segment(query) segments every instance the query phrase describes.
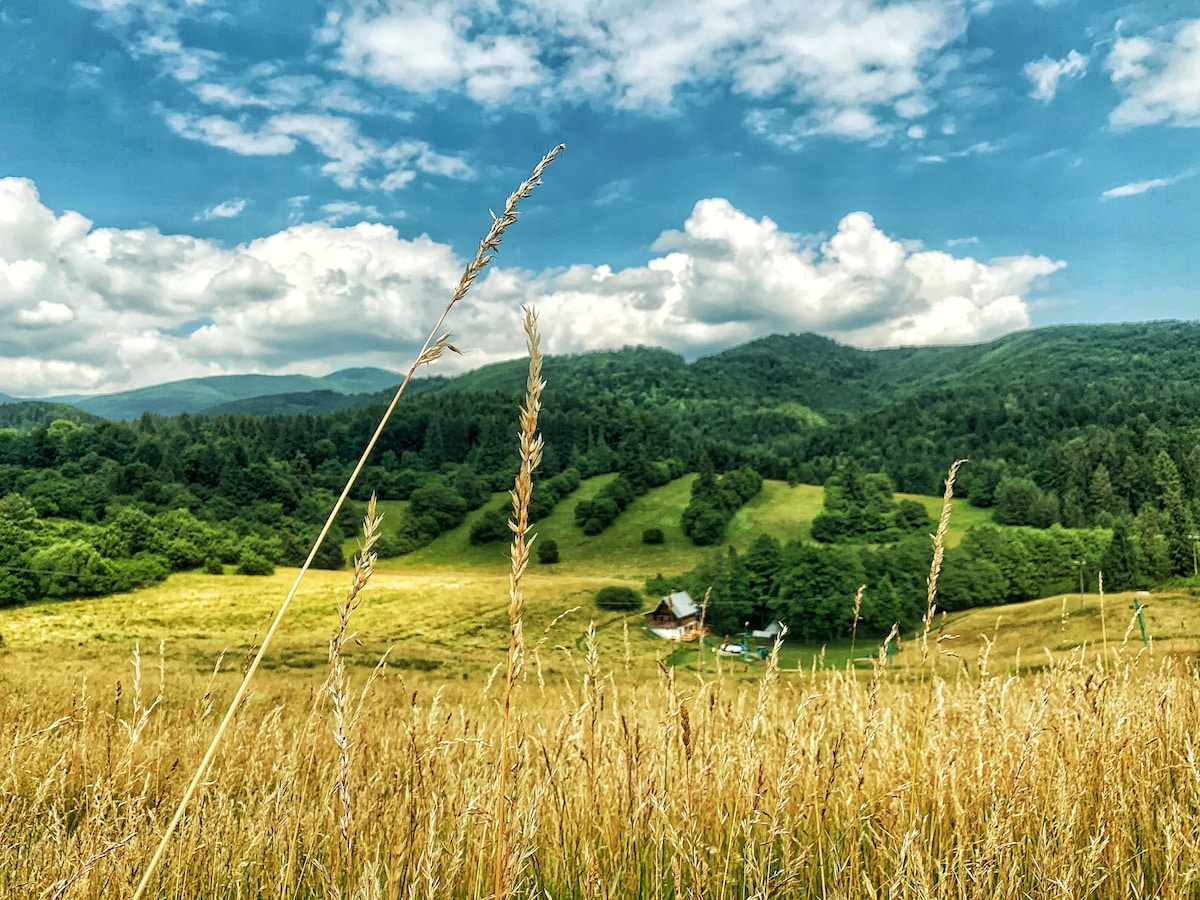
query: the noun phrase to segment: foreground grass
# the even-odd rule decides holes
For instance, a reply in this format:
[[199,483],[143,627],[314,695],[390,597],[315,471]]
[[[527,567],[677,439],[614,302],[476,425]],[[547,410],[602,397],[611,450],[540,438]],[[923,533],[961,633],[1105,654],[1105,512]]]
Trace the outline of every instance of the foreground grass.
[[[1105,655],[1053,654],[1040,672],[1024,677],[995,675],[978,659],[970,676],[949,660],[856,676],[841,670],[783,674],[764,667],[755,682],[655,668],[653,674],[626,668],[623,654],[587,650],[572,672],[542,685],[533,666],[517,694],[512,789],[520,897],[1107,897],[1196,895],[1200,774],[1193,746],[1200,719],[1194,669],[1117,643]],[[338,759],[319,688],[324,673],[270,671],[240,711],[203,793],[166,860],[154,896],[175,898],[278,897],[487,897],[498,748],[498,686],[388,670],[368,696],[351,750],[355,829],[352,853],[340,834],[334,796]],[[0,896],[126,897],[213,728],[239,667],[210,679],[166,655],[162,683],[153,656],[102,679],[73,678],[56,666],[4,668],[0,680],[0,737],[8,750],[0,779]]]
[[[904,635],[894,668],[862,662],[879,642],[782,648],[778,665],[696,656],[646,635],[636,617],[598,616],[589,601],[598,586],[615,580],[584,566],[534,567],[526,577],[526,671],[517,691],[507,782],[518,897],[923,897],[952,898],[1196,896],[1200,779],[1193,736],[1200,730],[1200,679],[1194,666],[1200,601],[1187,590],[1151,596],[1144,616],[1155,643],[1145,649],[1131,623],[1133,595],[1061,597],[951,616],[925,659],[914,635]],[[502,564],[453,567],[410,561],[375,573],[354,616],[361,646],[347,645],[353,701],[386,648],[389,661],[365,697],[352,742],[342,754],[325,691],[326,651],[349,574],[314,572],[298,594],[283,632],[156,877],[155,897],[488,897],[496,834],[502,683],[494,674],[507,649],[506,575]],[[0,655],[0,896],[128,898],[236,686],[253,639],[295,572],[284,570],[270,579],[187,575],[130,595],[4,611]]]

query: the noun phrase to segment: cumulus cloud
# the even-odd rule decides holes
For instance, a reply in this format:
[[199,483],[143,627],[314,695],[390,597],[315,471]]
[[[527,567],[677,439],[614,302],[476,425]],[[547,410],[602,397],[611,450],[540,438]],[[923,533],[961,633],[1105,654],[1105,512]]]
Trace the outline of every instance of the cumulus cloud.
[[1105,62],[1113,84],[1123,96],[1122,102],[1110,113],[1109,121],[1115,128],[1126,129],[1162,123],[1184,127],[1200,127],[1200,18],[1178,22],[1169,28],[1156,30],[1151,34],[1116,38]]
[[1034,85],[1029,96],[1048,103],[1056,96],[1060,80],[1082,78],[1086,73],[1089,58],[1072,49],[1064,59],[1053,59],[1045,55],[1039,60],[1031,61],[1024,66],[1024,75]]
[[[232,249],[187,235],[164,235],[153,229],[103,229],[76,212],[55,213],[43,204],[32,181],[0,178],[0,317],[11,324],[0,335],[0,391],[17,395],[109,390],[217,372],[319,371],[352,364],[398,367],[410,360],[458,280],[463,263],[449,247],[424,236],[406,241],[386,224],[300,224]],[[519,307],[531,301],[540,308],[548,352],[566,353],[645,342],[696,354],[771,333],[813,330],[862,346],[978,341],[1028,325],[1027,294],[1064,264],[1038,255],[984,261],[928,250],[885,234],[865,211],[846,215],[830,238],[814,245],[782,230],[769,218],[753,219],[720,198],[699,201],[680,229],[662,233],[647,264],[618,270],[606,265],[581,265],[539,272],[498,268],[482,280],[451,323],[468,355],[450,365],[471,366],[522,353]]]
[[1063,267],[1063,263],[1029,256],[985,262],[917,249],[884,234],[865,211],[843,217],[835,234],[818,247],[802,246],[767,217],[756,221],[718,198],[698,202],[682,230],[663,233],[654,247],[663,254],[642,267],[615,273],[606,267],[574,267],[562,273],[546,273],[510,283],[510,293],[533,290],[532,300],[541,310],[549,345],[559,352],[628,344],[633,336],[640,342],[663,344],[686,352],[702,352],[776,332],[815,331],[864,347],[984,340],[1029,325],[1024,295],[1044,277]]

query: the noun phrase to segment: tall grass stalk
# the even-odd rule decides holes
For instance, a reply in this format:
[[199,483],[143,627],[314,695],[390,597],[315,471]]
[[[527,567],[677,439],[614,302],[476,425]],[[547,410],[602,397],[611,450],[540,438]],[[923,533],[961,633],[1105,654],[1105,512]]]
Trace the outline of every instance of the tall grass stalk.
[[936,601],[938,580],[944,559],[946,535],[951,517],[954,485],[958,469],[968,460],[958,459],[951,465],[944,485],[943,505],[937,529],[933,537],[933,552],[927,586],[927,606],[922,618],[922,630],[920,636],[921,662],[922,668],[921,677],[925,685],[924,696],[917,710],[916,739],[912,743],[910,753],[910,794],[913,799],[913,809],[917,808],[914,792],[918,783],[921,770],[924,735],[935,689],[937,665],[936,657],[931,657],[929,651],[929,636],[937,611]]
[[927,586],[927,607],[922,619],[921,646],[922,662],[929,662],[928,638],[937,610],[936,604],[937,584],[944,558],[945,548],[945,540],[951,516],[954,484],[958,470],[967,460],[959,459],[951,465],[945,483],[942,509],[937,530],[933,538],[933,554]]
[[506,680],[502,704],[503,716],[500,736],[501,752],[495,816],[496,834],[494,898],[508,897],[512,886],[514,862],[508,822],[509,809],[515,807],[515,798],[508,798],[508,786],[512,701],[524,664],[523,610],[524,596],[521,582],[528,565],[533,538],[529,536],[529,507],[532,494],[532,476],[542,460],[543,440],[537,429],[544,383],[541,378],[542,361],[536,311],[526,308],[524,321],[529,359],[529,368],[525,398],[519,417],[520,467],[511,495],[513,515],[508,524],[513,536],[510,547],[509,606],[509,643]]
[[377,513],[376,497],[373,493],[369,501],[363,525],[363,537],[355,561],[351,585],[339,607],[339,626],[329,645],[329,670],[323,692],[330,698],[334,720],[333,739],[338,751],[338,766],[335,788],[341,807],[341,813],[338,822],[345,849],[345,865],[342,869],[348,887],[355,872],[353,801],[350,784],[350,753],[353,742],[353,733],[369,689],[380,669],[376,668],[362,689],[357,704],[352,701],[343,653],[347,643],[357,640],[357,634],[350,631],[350,620],[360,601],[360,595],[372,576],[377,557],[373,549],[379,538],[382,515]]
[[453,307],[464,298],[476,280],[498,252],[503,234],[517,219],[519,202],[528,197],[540,183],[543,173],[565,147],[560,144],[541,159],[530,176],[508,199],[501,216],[492,215],[492,226],[480,244],[476,256],[466,267],[455,290],[381,418],[315,540],[292,585],[278,609],[222,720],[143,873],[132,900],[140,900],[146,892],[173,834],[213,761],[222,738],[247,692],[251,681],[317,553],[405,391],[418,368],[436,361],[447,350],[459,352],[449,341],[451,333],[441,331]]

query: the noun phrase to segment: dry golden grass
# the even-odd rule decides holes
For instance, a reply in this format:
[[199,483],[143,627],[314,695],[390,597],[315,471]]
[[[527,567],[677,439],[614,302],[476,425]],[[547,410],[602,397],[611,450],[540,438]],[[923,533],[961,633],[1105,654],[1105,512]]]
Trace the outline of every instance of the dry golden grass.
[[[521,861],[510,886],[517,897],[758,896],[1068,897],[1191,896],[1196,893],[1200,778],[1195,742],[1200,723],[1195,670],[1127,647],[1115,647],[1103,665],[1087,654],[1063,654],[1034,676],[996,676],[974,660],[972,677],[943,662],[926,683],[881,667],[866,681],[843,672],[771,672],[756,684],[663,671],[652,677],[625,674],[623,660],[588,653],[578,676],[539,688],[533,671],[517,685],[509,737],[510,821]],[[505,685],[415,683],[389,671],[375,682],[358,722],[348,771],[317,705],[320,675],[294,675],[240,706],[210,776],[161,865],[155,897],[486,897],[493,894],[495,808]],[[160,696],[155,662],[141,658],[139,679],[132,668],[104,684],[68,684],[50,669],[5,679],[0,719],[6,757],[0,776],[0,896],[128,897],[215,725],[212,712],[232,687],[194,674],[168,678]],[[338,786],[344,779],[354,796],[354,855],[346,855]]]

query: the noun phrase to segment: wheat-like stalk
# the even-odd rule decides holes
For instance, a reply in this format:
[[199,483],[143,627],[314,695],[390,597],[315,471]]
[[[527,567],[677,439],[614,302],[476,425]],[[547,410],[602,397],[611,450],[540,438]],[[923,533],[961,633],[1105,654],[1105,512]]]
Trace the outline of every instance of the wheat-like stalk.
[[699,621],[699,644],[698,659],[700,672],[703,673],[705,666],[705,659],[704,655],[706,631],[706,616],[713,588],[709,586],[705,593],[701,606]]
[[545,385],[541,378],[542,357],[535,310],[526,309],[524,322],[529,356],[529,370],[525,400],[520,412],[520,468],[511,493],[513,516],[508,525],[513,534],[510,550],[509,601],[508,613],[510,632],[501,734],[501,755],[496,804],[496,845],[494,899],[507,896],[511,888],[510,845],[506,815],[510,804],[507,794],[507,784],[512,698],[524,665],[524,642],[522,621],[524,598],[521,580],[528,565],[533,538],[529,536],[529,506],[532,494],[532,475],[542,460],[543,440],[537,431],[541,395]]
[[928,637],[937,610],[936,605],[937,582],[943,562],[945,550],[945,538],[951,515],[954,484],[959,467],[968,459],[958,459],[950,467],[945,484],[942,510],[937,530],[933,538],[933,555],[927,587],[927,607],[922,619],[921,649],[923,662],[928,660]]
[[862,619],[861,615],[862,601],[866,588],[866,584],[862,584],[858,589],[854,598],[853,605],[853,612],[852,635],[850,653],[851,659],[850,664],[853,665],[853,661],[856,644],[857,630],[858,624]]
[[334,721],[333,739],[338,751],[338,769],[334,787],[341,805],[339,828],[346,851],[345,873],[351,873],[354,861],[353,805],[349,781],[352,734],[372,677],[364,688],[357,705],[351,703],[343,653],[346,643],[357,640],[357,635],[349,630],[350,620],[360,601],[359,596],[371,578],[377,558],[373,548],[379,537],[382,514],[377,513],[377,497],[373,493],[367,507],[359,553],[356,557],[351,587],[339,605],[339,628],[329,644],[329,669],[325,689],[331,700]]
[[450,311],[467,293],[472,285],[498,252],[503,234],[517,219],[519,202],[528,197],[541,182],[541,175],[566,146],[558,145],[542,158],[529,177],[508,199],[501,216],[492,215],[492,225],[473,259],[465,268],[458,285],[385,411],[314,542],[291,587],[281,604],[238,688],[201,762],[197,768],[154,852],[131,899],[140,900],[144,895],[171,838],[214,758],[223,736],[248,690],[249,685],[316,555],[408,385],[419,367],[435,361],[445,349],[455,350],[443,328]]

